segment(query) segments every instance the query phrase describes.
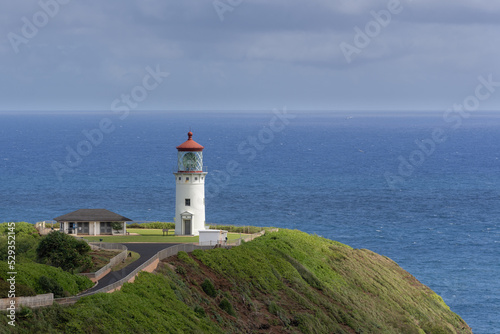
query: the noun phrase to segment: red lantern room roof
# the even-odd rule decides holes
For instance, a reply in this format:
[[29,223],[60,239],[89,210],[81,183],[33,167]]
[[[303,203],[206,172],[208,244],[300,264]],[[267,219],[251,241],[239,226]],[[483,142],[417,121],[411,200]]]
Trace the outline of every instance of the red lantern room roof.
[[176,147],[178,151],[201,151],[205,148],[204,147],[196,142],[192,139],[193,134],[190,130],[190,132],[188,132],[188,140],[182,144]]

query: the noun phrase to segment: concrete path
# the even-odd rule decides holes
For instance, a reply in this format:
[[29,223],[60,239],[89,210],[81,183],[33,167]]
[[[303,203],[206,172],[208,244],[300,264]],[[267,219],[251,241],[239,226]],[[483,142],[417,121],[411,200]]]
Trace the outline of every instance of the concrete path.
[[133,271],[152,257],[161,250],[171,247],[179,244],[175,243],[121,243],[128,248],[128,251],[132,251],[136,252],[140,254],[140,258],[126,267],[118,271],[110,272],[105,276],[99,280],[97,285],[92,288],[86,291],[85,294],[96,291],[114,283],[120,280],[125,277]]

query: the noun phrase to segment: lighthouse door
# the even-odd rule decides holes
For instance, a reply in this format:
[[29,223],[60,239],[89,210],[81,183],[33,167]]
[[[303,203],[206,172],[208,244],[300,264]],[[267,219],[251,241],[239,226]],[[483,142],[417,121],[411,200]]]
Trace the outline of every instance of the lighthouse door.
[[184,219],[184,234],[187,235],[191,235],[191,221],[190,219],[186,219],[185,221]]

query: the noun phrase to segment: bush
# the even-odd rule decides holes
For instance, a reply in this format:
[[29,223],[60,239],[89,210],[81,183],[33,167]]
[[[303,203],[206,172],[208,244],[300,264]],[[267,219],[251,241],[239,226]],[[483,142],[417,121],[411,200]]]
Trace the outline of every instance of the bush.
[[230,315],[235,316],[236,316],[236,314],[230,302],[225,298],[220,302],[219,306],[220,308]]
[[31,308],[23,306],[19,312],[19,317],[22,318],[26,319],[34,317],[33,316],[33,312]]
[[63,233],[56,231],[50,233],[42,239],[38,246],[36,251],[37,253],[38,260],[43,263],[62,268],[63,270],[73,272],[73,270],[78,268],[82,271],[92,267],[92,263],[91,256],[88,254],[92,248],[85,242]]
[[203,290],[207,295],[211,297],[215,297],[217,294],[217,293],[212,282],[207,278],[208,279],[205,279],[201,286]]
[[44,293],[53,293],[55,298],[58,298],[66,296],[65,295],[63,288],[58,284],[58,282],[46,276],[40,276],[38,282],[40,286],[44,291]]
[[196,307],[195,305],[194,311],[197,317],[200,318],[204,318],[206,315],[205,311],[203,307],[197,305]]

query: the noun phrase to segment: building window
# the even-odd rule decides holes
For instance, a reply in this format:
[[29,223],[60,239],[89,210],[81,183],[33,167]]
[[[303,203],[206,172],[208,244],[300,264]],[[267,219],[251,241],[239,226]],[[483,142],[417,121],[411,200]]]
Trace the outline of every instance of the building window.
[[185,199],[185,206],[190,206],[190,199]]

